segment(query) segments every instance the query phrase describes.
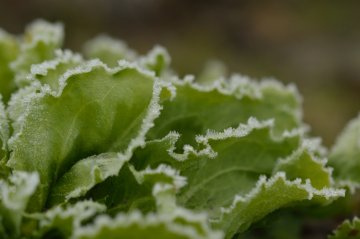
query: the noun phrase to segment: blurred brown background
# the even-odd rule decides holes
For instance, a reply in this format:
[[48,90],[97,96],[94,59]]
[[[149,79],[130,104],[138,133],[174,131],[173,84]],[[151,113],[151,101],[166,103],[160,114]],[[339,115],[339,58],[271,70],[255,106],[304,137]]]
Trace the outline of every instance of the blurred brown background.
[[0,0],[0,26],[11,33],[21,33],[25,25],[36,18],[64,22],[66,29],[66,47],[79,51],[83,42],[100,33],[105,33],[122,39],[141,53],[146,52],[155,44],[164,45],[169,51],[173,60],[173,67],[182,75],[188,73],[197,74],[208,59],[217,59],[224,62],[230,72],[239,72],[254,78],[274,77],[284,82],[295,82],[303,96],[305,121],[311,125],[314,134],[323,137],[326,145],[332,145],[336,136],[350,118],[355,117],[360,110],[360,1],[297,1],[293,0],[281,1],[179,0],[78,0],[68,1],[42,0],[26,1],[14,0],[8,1]]

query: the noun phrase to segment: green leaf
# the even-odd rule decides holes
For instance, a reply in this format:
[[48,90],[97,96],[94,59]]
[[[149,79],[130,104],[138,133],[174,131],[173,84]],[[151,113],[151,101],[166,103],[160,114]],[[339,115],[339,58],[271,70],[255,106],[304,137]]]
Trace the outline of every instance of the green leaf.
[[213,210],[215,215],[220,207],[230,205],[233,199],[236,194],[245,194],[253,188],[258,180],[260,175],[271,175],[275,164],[279,158],[283,158],[290,154],[294,149],[298,148],[301,139],[299,134],[287,135],[278,138],[274,137],[272,130],[274,126],[271,121],[260,122],[254,119],[250,119],[247,125],[241,125],[235,129],[229,128],[220,133],[216,132],[208,132],[206,135],[197,137],[197,142],[205,145],[203,152],[213,152],[217,157],[210,158],[205,155],[202,157],[193,157],[183,163],[180,170],[181,174],[188,178],[188,185],[186,185],[179,196],[180,203],[188,207],[196,209],[204,209]]
[[69,238],[73,234],[75,229],[81,226],[85,221],[87,222],[97,214],[104,212],[107,208],[103,205],[90,201],[82,201],[72,205],[62,206],[58,206],[51,209],[42,214],[32,215],[33,218],[37,218],[39,222],[39,231],[37,231],[35,236],[41,238],[51,238],[56,236],[56,238]]
[[275,119],[275,133],[281,135],[284,130],[291,130],[301,126],[301,122],[300,99],[294,87],[290,86],[286,87],[274,81],[263,81],[259,83],[235,75],[229,82],[221,81],[215,81],[211,86],[203,86],[192,82],[191,78],[187,78],[183,81],[173,79],[172,81],[176,86],[176,97],[170,102],[165,102],[161,116],[155,122],[155,126],[149,133],[149,139],[155,139],[162,138],[171,131],[176,131],[180,133],[181,139],[177,142],[180,148],[185,144],[195,145],[195,135],[204,134],[208,130],[213,130],[220,131],[230,127],[237,127],[239,123],[246,123],[251,116],[261,120]]
[[20,234],[20,230],[21,224],[25,210],[28,204],[29,199],[34,192],[39,182],[39,176],[35,173],[27,173],[18,171],[14,171],[8,178],[6,182],[5,180],[0,180],[0,221],[2,230],[0,230],[0,234],[1,238],[17,238]]
[[153,169],[149,168],[137,171],[131,164],[128,164],[123,166],[119,174],[115,177],[111,177],[94,187],[86,196],[86,197],[105,204],[108,208],[108,212],[111,214],[115,214],[119,212],[126,212],[134,210],[140,210],[143,212],[155,212],[153,211],[169,212],[177,208],[175,195],[185,183],[185,179],[179,175],[177,171],[167,166],[161,165]]
[[360,238],[360,219],[356,217],[351,221],[347,220],[342,223],[333,233],[333,235],[331,235],[327,238],[332,239],[356,239]]
[[135,61],[140,65],[145,68],[152,72],[157,76],[161,75],[168,70],[170,63],[170,57],[166,49],[160,46],[156,46],[151,50],[144,56],[139,57],[136,52],[131,49],[127,46],[125,42],[115,39],[105,35],[101,35],[89,41],[85,44],[83,50],[84,54],[88,59],[97,58],[110,66],[117,66],[120,60]]
[[351,121],[346,127],[337,140],[330,153],[329,158],[329,165],[334,168],[334,176],[339,184],[347,186],[354,192],[355,188],[360,188],[360,173],[359,175],[360,167],[360,115]]
[[186,185],[186,178],[180,176],[179,171],[176,170],[166,165],[161,164],[157,168],[153,169],[149,167],[142,171],[136,171],[133,167],[131,168],[134,175],[138,182],[144,186],[149,185],[152,189],[152,194],[156,202],[156,210],[159,212],[172,212],[177,209],[176,198],[176,193],[178,193],[180,189]]
[[63,51],[61,50],[55,50],[53,59],[44,61],[38,64],[32,64],[31,67],[30,72],[27,78],[31,83],[36,84],[38,80],[43,87],[50,87],[54,91],[59,91],[63,85],[68,71],[84,63],[81,55],[75,54],[68,50]]
[[263,219],[258,222],[254,224],[246,231],[236,235],[235,238],[240,239],[254,239],[258,238],[275,239],[300,239],[304,237],[303,229],[301,224],[302,218],[301,218],[290,210],[289,212],[286,208],[270,214]]
[[[150,76],[139,69],[128,64],[111,69],[99,61],[90,61],[67,71],[59,78],[59,87],[54,89],[40,85],[34,92],[26,94],[28,96],[27,103],[23,104],[25,108],[17,127],[17,133],[13,135],[9,141],[9,147],[12,152],[8,164],[11,168],[29,171],[39,171],[41,186],[32,202],[31,210],[40,210],[45,204],[51,186],[78,161],[93,155],[109,152],[120,152],[130,155],[134,149],[144,143],[144,137],[149,128],[153,127],[153,120],[159,115],[160,107],[159,102],[160,94],[164,88],[162,83],[156,81]],[[23,99],[14,96],[14,101]]]
[[168,70],[171,60],[170,56],[165,48],[164,48],[160,46],[155,46],[147,55],[142,57],[138,60],[141,65],[148,69],[152,72],[154,72],[156,76],[160,76]]
[[179,209],[172,214],[153,214],[143,215],[138,212],[134,212],[127,214],[119,214],[113,219],[107,216],[97,217],[94,224],[83,227],[79,227],[71,239],[95,239],[106,238],[110,239],[114,238],[127,238],[138,239],[151,238],[166,239],[170,238],[183,239],[218,239],[222,238],[222,232],[211,230],[206,223],[207,218],[205,214],[197,214],[183,209]]
[[307,200],[319,200],[319,198],[326,200],[332,200],[342,196],[346,193],[342,190],[338,190],[330,188],[325,188],[321,190],[318,190],[312,187],[309,181],[302,183],[300,178],[294,181],[287,180],[285,174],[280,172],[275,175],[267,181],[265,177],[261,177],[254,189],[245,196],[236,196],[231,206],[222,209],[222,214],[220,219],[212,221],[214,227],[219,228],[226,232],[226,238],[231,238],[235,233],[245,231],[254,222],[260,219],[279,208],[284,207]]
[[[287,178],[293,180],[300,178],[304,180],[308,179],[311,180],[311,185],[317,189],[321,189],[325,187],[329,187],[333,186],[332,169],[326,167],[327,161],[325,158],[317,158],[311,150],[307,144],[316,144],[316,142],[309,140],[305,140],[304,145],[297,150],[291,155],[288,158],[278,161],[274,168],[274,174],[281,171],[286,172]],[[320,147],[319,145],[314,148]]]
[[196,137],[196,141],[198,145],[198,149],[185,145],[183,153],[174,153],[175,147],[174,145],[179,137],[176,133],[171,133],[161,140],[156,140],[148,142],[143,150],[137,149],[134,154],[134,164],[137,168],[141,168],[147,165],[154,167],[161,163],[166,163],[179,170],[181,174],[188,178],[188,184],[181,190],[178,200],[180,204],[193,209],[206,209],[212,211],[216,215],[220,207],[231,204],[234,196],[239,193],[245,193],[251,190],[255,185],[260,175],[271,175],[274,167],[279,158],[283,158],[291,154],[293,150],[297,149],[300,144],[301,136],[296,133],[283,135],[282,137],[275,137],[272,131],[274,126],[272,121],[259,122],[255,119],[251,118],[247,124],[241,124],[236,129],[230,128],[218,133],[210,131],[205,135]]
[[[335,187],[345,186],[353,192],[360,187],[360,116],[348,125],[329,154],[318,139],[309,138],[306,125],[302,122],[301,99],[293,85],[285,86],[273,80],[253,81],[238,74],[225,79],[226,69],[218,63],[210,63],[196,80],[191,75],[180,80],[170,66],[170,56],[164,48],[157,46],[144,56],[139,56],[122,42],[106,36],[98,36],[84,46],[85,59],[81,54],[59,49],[63,41],[63,28],[61,24],[53,24],[40,20],[31,24],[19,38],[0,30],[0,238],[8,239],[29,238],[69,238],[74,239],[99,238],[206,238],[299,237],[302,225],[309,225],[308,220],[314,217],[337,217],[356,209],[356,197],[349,193],[343,201],[330,205],[336,198],[344,196],[346,190]],[[355,218],[353,223],[346,222],[333,234],[334,238],[359,237],[359,219]],[[264,234],[260,231],[270,227]]]
[[15,82],[18,86],[22,86],[27,84],[27,76],[30,72],[31,65],[34,64],[41,63],[42,61],[51,59],[55,57],[55,50],[61,46],[63,41],[64,33],[62,24],[58,23],[53,24],[40,20],[35,21],[27,27],[23,36],[20,43],[20,48],[19,53],[17,57],[11,64],[11,69],[16,73],[15,78]]
[[115,153],[104,153],[102,154],[88,157],[79,161],[68,171],[61,177],[57,181],[51,189],[48,201],[48,205],[55,205],[76,197],[84,196],[89,190],[97,184],[103,181],[107,178],[111,176],[116,176],[119,172],[123,165],[127,160],[123,157],[119,156]]
[[127,46],[125,42],[115,39],[105,35],[100,35],[89,41],[84,45],[83,51],[85,56],[89,59],[97,58],[112,67],[118,65],[118,60],[127,60],[131,61],[136,59],[137,54]]
[[[262,175],[274,176],[276,183],[274,187],[269,187],[270,193],[266,192],[258,198],[254,196],[255,202],[259,199],[259,203],[266,202],[276,197],[273,208],[270,203],[265,211],[255,210],[250,215],[248,211],[243,215],[242,210],[246,210],[247,206],[234,213],[234,217],[245,216],[238,224],[229,217],[223,220],[225,222],[234,223],[234,225],[224,225],[223,229],[227,234],[229,238],[240,229],[240,231],[246,230],[251,224],[279,208],[284,207],[289,203],[300,202],[310,199],[318,203],[328,203],[340,196],[344,195],[344,191],[332,188],[331,170],[325,167],[326,161],[315,156],[321,153],[317,150],[321,148],[315,140],[303,140],[303,133],[301,129],[288,133],[284,133],[281,137],[274,135],[274,123],[270,121],[260,122],[252,117],[246,125],[241,124],[237,129],[228,128],[222,132],[209,132],[205,135],[196,137],[198,149],[185,145],[183,153],[175,153],[175,144],[180,135],[171,133],[161,140],[154,140],[147,143],[143,149],[137,149],[134,154],[134,163],[138,169],[148,165],[154,166],[161,163],[166,163],[179,170],[181,174],[187,178],[188,183],[180,192],[176,198],[179,204],[192,209],[208,211],[213,219],[221,221],[221,208],[231,207],[235,198],[249,197],[254,191],[264,180]],[[276,203],[277,199],[281,200],[283,192],[290,190],[297,192],[297,186],[302,194],[298,195],[295,193],[290,201]],[[288,189],[287,186],[292,184],[283,177],[284,173],[275,173],[279,171],[284,171],[289,175],[289,179],[298,180]],[[301,184],[298,178],[303,179],[307,183]],[[308,192],[305,189],[312,188]]]
[[197,78],[196,81],[197,82],[204,85],[210,85],[219,80],[225,77],[227,73],[227,67],[221,62],[216,60],[212,60],[207,62],[206,63],[204,67],[204,68]]
[[[68,51],[57,50],[55,54],[57,58],[37,64],[33,64],[31,67],[31,72],[27,77],[28,82],[30,85],[19,89],[16,93],[12,95],[12,99],[9,103],[7,109],[9,116],[9,118],[12,122],[13,135],[18,134],[21,129],[28,108],[34,97],[38,97],[33,92],[48,91],[53,91],[54,95],[56,91],[61,91],[61,87],[64,87],[64,78],[68,77],[67,72],[83,63],[81,56]],[[73,75],[73,71],[68,72]]]
[[[7,142],[9,137],[9,133],[8,118],[6,113],[4,104],[2,103],[1,94],[0,96],[0,164],[4,164],[3,163],[5,157],[6,159],[8,150],[7,147]],[[1,165],[0,168],[0,175],[2,174],[1,169]]]
[[0,93],[3,97],[6,102],[8,101],[12,92],[15,88],[15,84],[13,80],[14,78],[14,73],[10,67],[10,63],[17,57],[19,49],[19,44],[15,37],[12,36],[4,31],[0,29]]

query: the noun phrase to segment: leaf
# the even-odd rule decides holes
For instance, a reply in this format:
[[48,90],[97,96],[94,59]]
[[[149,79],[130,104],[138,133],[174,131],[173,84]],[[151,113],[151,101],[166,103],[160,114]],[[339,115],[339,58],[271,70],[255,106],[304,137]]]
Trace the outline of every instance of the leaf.
[[160,46],[155,46],[147,55],[142,57],[138,60],[141,65],[148,69],[152,72],[154,72],[156,76],[160,76],[168,70],[171,60],[170,56],[165,48],[164,48]]
[[[59,87],[54,89],[40,86],[34,92],[27,94],[29,96],[20,125],[17,133],[13,135],[9,141],[9,147],[12,152],[8,164],[11,168],[29,171],[38,171],[42,185],[32,200],[32,210],[40,210],[45,204],[51,186],[78,161],[93,155],[109,152],[121,152],[125,154],[131,154],[133,149],[143,144],[145,134],[153,125],[153,121],[159,114],[161,106],[158,104],[161,92],[165,89],[162,83],[156,81],[150,76],[134,66],[128,64],[111,69],[98,61],[90,61],[67,71],[59,79]],[[23,98],[14,96],[14,100],[20,100]]]
[[50,87],[51,90],[55,91],[59,91],[63,85],[66,80],[67,75],[68,71],[77,67],[84,63],[82,56],[74,53],[69,50],[61,51],[63,50],[56,50],[54,53],[54,58],[50,60],[46,60],[38,64],[32,64],[31,67],[30,72],[27,78],[31,83],[38,83],[35,81],[39,81],[43,87]]
[[194,213],[183,209],[180,209],[171,214],[153,214],[143,215],[138,212],[134,212],[127,214],[119,214],[113,219],[107,216],[97,217],[93,225],[89,225],[84,227],[79,227],[71,239],[87,239],[106,238],[110,239],[114,238],[131,238],[133,239],[154,238],[154,236],[159,239],[164,238],[199,239],[203,238],[210,239],[218,239],[222,238],[222,232],[211,230],[208,226],[206,220],[207,219],[206,215]]
[[131,61],[136,60],[137,54],[126,45],[126,43],[120,40],[114,39],[108,36],[104,35],[100,35],[89,41],[84,44],[83,52],[86,58],[90,59],[97,58],[112,67],[117,66],[119,60],[126,60]]
[[337,140],[330,153],[329,158],[329,165],[334,168],[334,177],[340,185],[348,186],[353,193],[357,188],[360,188],[360,177],[359,173],[360,169],[360,114],[358,117],[349,122],[349,123],[344,130],[340,135]]
[[42,214],[32,215],[33,218],[37,218],[39,222],[39,230],[35,236],[41,238],[49,238],[53,237],[62,238],[69,238],[73,233],[76,228],[80,227],[83,223],[87,222],[97,214],[104,212],[106,208],[104,205],[90,201],[81,201],[73,205],[60,206],[55,207],[49,210]]
[[208,156],[197,158],[196,157],[185,162],[180,171],[182,175],[188,178],[188,185],[184,188],[179,196],[179,201],[183,204],[190,208],[197,209],[206,209],[215,211],[209,215],[217,214],[217,210],[223,206],[230,205],[233,198],[236,194],[246,193],[253,188],[261,175],[270,175],[277,160],[290,154],[294,149],[298,148],[301,139],[299,135],[287,135],[277,138],[273,136],[272,130],[274,126],[271,121],[260,122],[255,119],[250,119],[248,124],[242,124],[236,129],[229,128],[221,132],[208,132],[206,135],[197,137],[197,142],[205,145],[204,151],[214,152],[217,156],[211,159]]
[[[175,143],[179,136],[175,133],[171,133],[161,140],[154,140],[147,143],[143,149],[137,149],[134,154],[134,163],[138,169],[148,165],[154,166],[160,163],[166,163],[179,170],[181,174],[187,178],[188,183],[180,192],[177,197],[177,201],[181,205],[194,210],[206,210],[215,221],[222,217],[221,208],[227,208],[234,204],[234,198],[245,197],[253,192],[264,179],[262,175],[275,175],[276,186],[270,187],[271,193],[266,192],[261,196],[265,202],[275,197],[280,200],[268,205],[265,211],[258,210],[251,213],[247,211],[243,214],[241,210],[247,210],[248,204],[237,213],[245,218],[237,224],[235,218],[232,226],[228,225],[223,227],[229,238],[237,232],[238,226],[242,232],[251,224],[279,208],[288,206],[288,202],[300,202],[311,199],[317,203],[328,203],[337,198],[344,195],[344,191],[332,188],[331,170],[326,167],[326,160],[317,158],[319,146],[315,140],[303,140],[303,131],[299,129],[289,133],[285,133],[281,136],[274,136],[275,124],[271,121],[260,122],[252,117],[246,125],[242,124],[236,129],[229,128],[221,132],[209,132],[205,135],[196,137],[198,149],[185,145],[183,153],[175,153]],[[299,183],[300,196],[295,193],[293,198],[285,203],[280,202],[284,192],[297,189]],[[289,181],[284,178],[278,180],[276,175],[286,175],[277,171],[285,171],[296,183],[287,189]],[[231,223],[232,218],[227,218],[222,221]],[[307,183],[302,185],[298,178],[303,179]],[[309,192],[303,188],[312,188]],[[144,157],[148,161],[143,161]]]
[[210,85],[219,80],[219,79],[223,79],[227,74],[227,68],[221,61],[215,60],[211,60],[207,62],[206,63],[203,69],[197,78],[196,81],[197,82],[204,85]]
[[274,212],[265,217],[265,218],[254,224],[246,231],[236,235],[235,238],[242,239],[254,239],[258,238],[275,239],[300,239],[304,237],[304,229],[301,224],[303,218],[301,218],[290,210],[284,209]]
[[142,170],[148,167],[156,167],[162,164],[170,165],[178,168],[178,161],[183,161],[187,159],[189,155],[185,153],[179,154],[174,153],[176,143],[180,136],[177,132],[171,132],[162,139],[150,140],[145,142],[147,143],[142,147],[135,149],[131,161],[134,166],[137,170]]
[[19,86],[27,85],[28,83],[26,77],[30,72],[31,65],[34,64],[41,63],[42,61],[51,59],[55,57],[55,50],[61,46],[63,41],[64,33],[62,24],[58,23],[53,24],[46,22],[42,20],[35,21],[27,27],[23,36],[20,43],[20,47],[19,52],[17,57],[10,65],[12,70],[16,73],[14,81]]
[[327,238],[332,239],[356,239],[360,238],[360,222],[359,218],[355,217],[352,221],[346,220],[333,232],[333,235],[331,235]]
[[[124,43],[106,36],[100,36],[88,42],[84,48],[85,56],[60,48],[63,41],[63,28],[61,24],[52,24],[40,20],[31,24],[19,39],[0,30],[0,238],[8,239],[27,238],[201,238],[296,237],[300,235],[302,225],[307,225],[309,218],[332,218],[348,213],[355,203],[350,194],[342,201],[329,206],[334,200],[345,195],[344,186],[355,192],[360,186],[359,168],[360,148],[360,116],[349,124],[329,154],[318,139],[309,138],[306,125],[302,122],[301,99],[293,85],[286,86],[273,80],[254,81],[238,74],[224,79],[225,68],[217,63],[210,64],[196,80],[190,75],[180,80],[171,67],[169,54],[164,48],[157,46],[144,56],[139,56]],[[358,236],[358,218],[353,223],[347,222],[334,234],[340,237]],[[271,227],[265,234],[260,231]]]
[[[68,77],[67,74],[68,70],[72,69],[83,63],[82,57],[69,51],[56,50],[55,52],[56,58],[37,64],[33,64],[31,67],[31,72],[27,76],[27,80],[30,85],[19,89],[16,93],[12,95],[12,99],[8,104],[7,111],[9,115],[9,119],[12,121],[13,135],[18,134],[21,129],[24,120],[27,113],[27,109],[36,96],[35,92],[48,91],[53,91],[53,95],[57,91],[61,91],[60,87],[64,87],[64,78]],[[73,70],[68,73],[72,74]]]
[[122,167],[119,174],[115,177],[110,177],[102,183],[98,184],[94,188],[90,190],[86,197],[105,204],[108,208],[108,212],[113,215],[119,212],[126,212],[136,210],[140,210],[145,213],[158,211],[163,212],[170,212],[177,207],[175,195],[185,183],[185,179],[178,174],[180,173],[168,166],[160,165],[154,169],[148,168],[137,171],[130,163]]
[[37,173],[28,173],[24,172],[14,171],[8,178],[7,180],[0,180],[0,221],[2,230],[0,230],[0,236],[3,238],[17,238],[20,234],[20,229],[23,216],[29,200],[31,196],[35,191],[36,187],[38,186],[39,180]]
[[246,123],[251,116],[261,120],[275,119],[275,133],[281,135],[283,131],[288,130],[288,131],[301,126],[300,99],[294,87],[290,86],[286,87],[274,81],[263,81],[259,83],[235,75],[229,82],[219,80],[208,86],[199,85],[187,77],[184,81],[173,79],[172,81],[176,87],[176,97],[171,101],[164,103],[164,109],[161,115],[155,122],[155,126],[149,133],[149,139],[156,139],[164,137],[171,131],[176,131],[182,136],[176,145],[181,149],[184,144],[195,145],[195,135],[205,134],[207,130],[221,131],[229,127],[237,127],[239,123]]
[[[2,104],[1,94],[0,96],[0,164],[2,164],[4,160],[7,156],[8,149],[7,148],[7,143],[9,136],[9,132],[8,119],[5,111],[5,107],[3,103]],[[1,165],[0,168],[0,174],[2,174],[1,169]]]
[[302,183],[300,179],[293,181],[287,180],[285,174],[280,172],[275,175],[267,181],[265,177],[261,177],[254,189],[244,197],[245,196],[236,196],[231,206],[222,209],[222,214],[219,220],[213,220],[213,225],[217,228],[221,229],[226,232],[226,238],[231,238],[235,233],[245,231],[251,224],[277,209],[307,200],[321,198],[325,200],[329,200],[344,196],[345,192],[342,190],[338,190],[330,188],[326,188],[319,190],[312,187],[308,179],[306,183]]
[[89,41],[84,45],[83,51],[86,57],[90,59],[93,58],[97,58],[112,67],[117,66],[119,61],[123,60],[130,61],[136,61],[140,65],[151,72],[158,76],[162,75],[163,73],[167,71],[170,64],[170,57],[166,49],[160,46],[156,46],[151,50],[144,56],[139,57],[136,52],[131,49],[127,46],[125,42],[115,39],[105,35],[101,35]]
[[315,143],[310,140],[305,140],[302,146],[298,149],[291,155],[288,158],[278,161],[274,168],[274,174],[281,171],[286,173],[288,179],[293,180],[300,178],[304,180],[309,179],[311,180],[311,185],[315,188],[320,190],[325,187],[333,187],[332,170],[333,169],[326,167],[327,161],[325,158],[321,159],[321,158],[316,157],[307,144]]
[[6,102],[8,101],[12,92],[15,88],[15,85],[13,81],[14,76],[14,72],[10,69],[10,63],[17,57],[19,49],[19,45],[17,39],[11,35],[0,29],[0,93],[5,101]]
[[123,165],[127,160],[123,157],[119,156],[115,153],[105,153],[98,155],[89,157],[81,160],[76,163],[61,177],[57,181],[51,189],[48,201],[48,205],[55,205],[70,200],[68,199],[79,197],[84,195],[93,187],[97,184],[103,181],[107,178],[111,176],[116,176],[119,172]]
[[204,135],[196,137],[199,150],[186,145],[183,153],[175,153],[175,144],[180,135],[171,133],[161,140],[156,140],[148,142],[143,150],[137,149],[134,154],[134,165],[139,169],[147,165],[154,167],[161,163],[166,163],[179,170],[181,174],[188,178],[188,183],[181,191],[178,197],[179,204],[194,209],[207,209],[216,215],[220,207],[231,204],[234,196],[239,193],[245,193],[251,190],[255,185],[260,175],[271,175],[274,166],[279,158],[288,156],[299,147],[301,138],[300,134],[287,134],[280,137],[275,137],[272,131],[274,126],[272,121],[259,122],[252,117],[247,124],[241,124],[235,129],[229,128],[221,132],[209,132]]

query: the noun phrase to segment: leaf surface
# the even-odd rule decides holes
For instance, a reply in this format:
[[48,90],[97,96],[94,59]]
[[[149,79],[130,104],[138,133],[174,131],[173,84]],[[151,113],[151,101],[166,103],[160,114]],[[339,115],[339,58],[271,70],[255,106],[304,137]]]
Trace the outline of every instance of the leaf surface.
[[[37,206],[31,207],[38,210],[44,206],[51,186],[79,160],[90,156],[108,152],[121,152],[125,154],[131,154],[132,150],[144,142],[144,136],[152,124],[153,119],[157,117],[161,108],[158,103],[163,87],[150,76],[131,66],[127,65],[112,69],[107,67],[99,61],[90,61],[68,71],[59,77],[59,87],[54,89],[40,86],[36,91],[28,94],[29,98],[19,124],[17,133],[10,139],[9,147],[12,152],[8,164],[11,168],[29,171],[35,170],[39,172],[41,182],[41,186],[33,202]],[[23,98],[15,96],[14,100],[20,100]]]
[[15,60],[18,54],[19,48],[19,44],[16,38],[13,36],[0,29],[0,93],[3,97],[5,101],[9,100],[11,94],[15,88],[14,77],[14,73],[10,67],[10,63]]
[[353,193],[355,189],[360,187],[360,126],[360,114],[358,117],[349,122],[349,123],[340,135],[337,140],[330,153],[329,158],[329,165],[334,168],[334,177],[340,185],[344,185],[349,187]]
[[290,86],[286,87],[273,81],[265,81],[258,83],[239,77],[234,77],[228,82],[219,80],[208,86],[199,85],[192,82],[190,78],[183,80],[172,80],[176,87],[176,97],[171,101],[164,103],[164,109],[161,115],[155,122],[155,127],[149,132],[149,139],[155,139],[162,138],[171,131],[175,131],[181,134],[181,138],[178,142],[179,149],[185,144],[195,145],[195,135],[205,134],[207,130],[221,131],[229,127],[237,127],[239,123],[246,123],[251,116],[261,120],[275,119],[275,133],[281,135],[284,130],[291,130],[301,126],[300,100],[294,88]]

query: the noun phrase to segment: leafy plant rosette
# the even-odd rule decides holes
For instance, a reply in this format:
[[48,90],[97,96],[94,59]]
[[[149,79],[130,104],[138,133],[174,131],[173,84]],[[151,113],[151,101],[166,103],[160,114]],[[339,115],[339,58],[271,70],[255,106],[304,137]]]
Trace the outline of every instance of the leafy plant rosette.
[[[320,140],[309,136],[309,128],[302,122],[301,99],[294,85],[286,86],[274,80],[255,81],[239,75],[221,79],[212,67],[198,79],[191,76],[179,78],[170,65],[170,57],[164,48],[156,47],[142,57],[121,42],[106,36],[100,36],[86,43],[82,54],[61,49],[63,38],[63,25],[36,21],[27,27],[23,36],[14,36],[0,30],[0,92],[2,96],[0,107],[0,238],[69,238],[74,239],[99,238],[251,238],[262,228],[266,228],[262,238],[299,238],[302,232],[289,231],[287,224],[299,227],[319,214],[336,218],[336,209],[346,207],[345,199],[356,193],[360,183],[360,118],[354,119],[340,136],[335,146],[329,151],[321,145]],[[355,238],[360,235],[358,219],[353,222],[346,222],[330,237],[335,238]],[[275,222],[286,214],[290,220],[279,229]]]

